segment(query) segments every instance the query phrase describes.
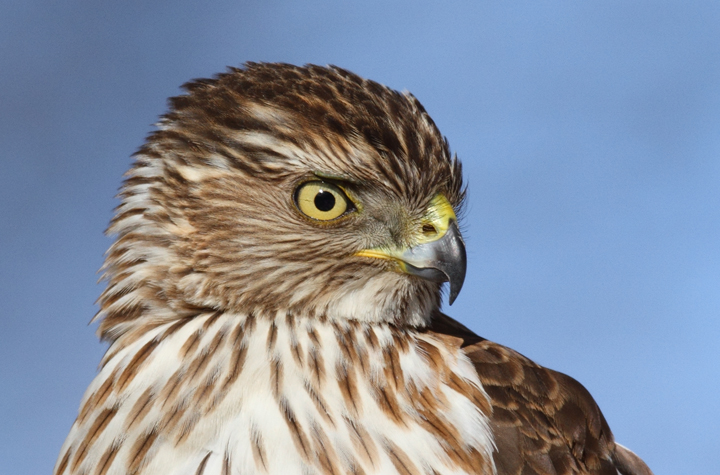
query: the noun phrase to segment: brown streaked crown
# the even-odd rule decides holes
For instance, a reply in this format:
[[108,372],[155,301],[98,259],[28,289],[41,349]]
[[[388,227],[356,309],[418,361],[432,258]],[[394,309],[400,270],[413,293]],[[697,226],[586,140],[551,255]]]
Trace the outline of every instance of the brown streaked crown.
[[[320,316],[421,325],[439,305],[439,284],[388,271],[388,263],[356,258],[354,251],[391,242],[407,245],[420,216],[436,193],[443,193],[457,211],[463,199],[461,165],[450,154],[448,145],[420,103],[411,94],[398,92],[335,67],[248,63],[244,69],[233,69],[212,79],[197,80],[184,85],[187,94],[170,99],[170,109],[139,151],[120,193],[122,201],[108,231],[118,236],[108,253],[103,274],[109,285],[100,298],[103,337],[111,338],[135,328],[189,316],[203,309],[242,312],[268,312],[303,308]],[[356,210],[330,222],[314,222],[298,210],[293,198],[297,186],[312,180],[325,180],[343,189]]]

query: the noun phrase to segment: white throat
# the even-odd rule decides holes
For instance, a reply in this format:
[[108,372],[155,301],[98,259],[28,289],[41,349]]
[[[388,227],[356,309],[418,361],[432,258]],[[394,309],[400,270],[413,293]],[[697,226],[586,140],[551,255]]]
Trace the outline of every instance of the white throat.
[[55,473],[80,473],[93,467],[105,466],[107,475],[135,470],[139,473],[273,474],[292,475],[361,473],[394,474],[436,473],[443,474],[493,473],[491,432],[488,423],[488,400],[473,367],[462,351],[430,333],[402,330],[389,325],[312,319],[282,314],[272,318],[218,313],[158,326],[131,342],[121,339],[110,348],[103,367],[83,398],[80,414],[66,442]]

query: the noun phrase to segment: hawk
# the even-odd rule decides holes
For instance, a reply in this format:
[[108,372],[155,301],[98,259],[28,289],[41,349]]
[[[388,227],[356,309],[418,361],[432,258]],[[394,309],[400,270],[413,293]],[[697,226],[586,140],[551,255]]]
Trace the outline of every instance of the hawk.
[[184,85],[186,94],[170,99],[170,109],[138,152],[119,194],[121,200],[108,231],[116,236],[102,269],[107,285],[99,300],[99,336],[110,344],[55,465],[55,475],[168,474],[280,474],[285,475],[414,474],[603,474],[646,475],[652,473],[635,454],[616,443],[604,417],[588,392],[572,378],[538,365],[512,350],[481,338],[440,311],[442,284],[448,282],[451,304],[463,284],[466,266],[465,246],[456,221],[465,195],[460,163],[418,100],[336,67],[253,64]]

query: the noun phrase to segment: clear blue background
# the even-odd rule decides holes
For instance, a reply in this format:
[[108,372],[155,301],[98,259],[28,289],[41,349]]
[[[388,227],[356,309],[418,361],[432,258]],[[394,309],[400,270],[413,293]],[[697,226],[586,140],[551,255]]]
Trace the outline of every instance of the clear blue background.
[[11,474],[49,473],[104,349],[87,323],[96,311],[93,302],[101,291],[95,273],[111,240],[102,234],[117,201],[113,198],[130,158],[181,83],[250,60],[339,65],[398,89],[411,91],[422,101],[464,163],[470,192],[465,226],[470,268],[465,287],[449,313],[482,335],[515,348],[540,363],[573,375],[593,393],[618,439],[644,457],[657,474],[717,474],[720,429],[720,1],[455,1],[195,2],[126,1],[122,2],[3,0],[0,13],[0,472]]

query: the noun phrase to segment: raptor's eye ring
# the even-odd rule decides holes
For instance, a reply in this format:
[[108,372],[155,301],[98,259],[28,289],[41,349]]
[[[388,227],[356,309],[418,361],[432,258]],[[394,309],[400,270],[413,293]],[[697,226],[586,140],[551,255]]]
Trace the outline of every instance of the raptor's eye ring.
[[342,190],[338,187],[332,184],[320,181],[312,181],[301,184],[295,192],[295,201],[300,211],[304,214],[313,219],[321,221],[327,221],[335,219],[346,213],[348,209],[352,208],[352,204]]

